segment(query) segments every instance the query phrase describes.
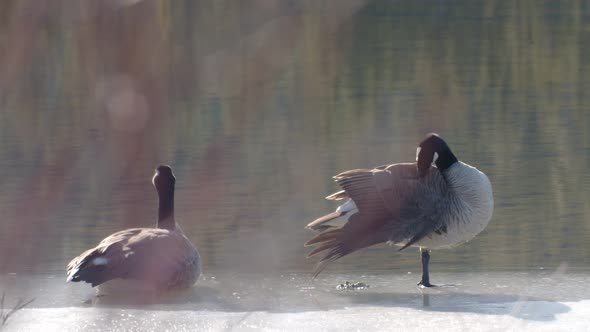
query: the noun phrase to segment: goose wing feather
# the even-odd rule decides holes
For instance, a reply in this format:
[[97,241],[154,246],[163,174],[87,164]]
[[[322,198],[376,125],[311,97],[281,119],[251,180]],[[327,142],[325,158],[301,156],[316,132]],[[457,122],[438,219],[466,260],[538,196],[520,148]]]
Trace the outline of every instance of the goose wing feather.
[[433,166],[424,177],[420,178],[414,163],[391,164],[387,167],[370,170],[358,170],[353,173],[343,173],[336,176],[336,181],[347,193],[355,203],[359,211],[343,229],[349,228],[356,233],[388,233],[387,241],[391,241],[395,243],[406,242],[406,246],[412,244],[429,235],[441,227],[444,221],[443,214],[448,198],[446,194],[448,188],[445,180]]
[[149,228],[137,228],[117,232],[104,239],[94,248],[88,250],[72,260],[67,267],[68,280],[75,281],[85,281],[95,286],[116,278],[146,280],[161,288],[170,288],[175,281],[182,278],[177,274],[187,270],[186,265],[192,263],[198,255],[196,251],[189,241],[182,233],[163,229]]
[[[402,163],[371,169],[359,169],[347,171],[339,174],[334,177],[336,181],[357,206],[358,210],[342,228],[329,230],[332,234],[328,237],[330,242],[309,240],[308,243],[316,243],[324,250],[328,250],[316,269],[316,275],[328,263],[356,250],[375,244],[390,241],[394,243],[405,243],[404,248],[430,235],[443,225],[444,220],[441,216],[446,203],[446,197],[447,186],[445,180],[433,166],[423,178],[418,177],[415,163]],[[323,237],[321,232],[316,238]]]

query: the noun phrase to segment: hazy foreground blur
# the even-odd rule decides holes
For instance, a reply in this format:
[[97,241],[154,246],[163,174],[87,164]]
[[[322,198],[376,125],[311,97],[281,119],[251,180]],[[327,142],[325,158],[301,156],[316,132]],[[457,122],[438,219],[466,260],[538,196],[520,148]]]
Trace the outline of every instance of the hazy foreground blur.
[[[156,214],[156,194],[149,181],[157,164],[171,164],[177,177],[177,217],[203,256],[205,273],[274,273],[311,271],[314,261],[307,261],[302,243],[312,235],[303,228],[306,223],[335,206],[322,198],[337,189],[330,177],[343,170],[414,159],[416,142],[427,132],[436,131],[446,138],[460,159],[477,166],[490,176],[496,194],[495,214],[487,230],[466,246],[433,254],[432,271],[478,271],[554,269],[563,262],[567,268],[587,268],[590,257],[590,33],[590,8],[586,2],[490,1],[322,1],[226,0],[194,1],[64,0],[60,1],[2,0],[0,8],[0,273],[62,274],[68,260],[107,235],[122,228],[154,225]],[[327,271],[419,271],[418,255],[414,248],[400,254],[383,245],[340,260]]]

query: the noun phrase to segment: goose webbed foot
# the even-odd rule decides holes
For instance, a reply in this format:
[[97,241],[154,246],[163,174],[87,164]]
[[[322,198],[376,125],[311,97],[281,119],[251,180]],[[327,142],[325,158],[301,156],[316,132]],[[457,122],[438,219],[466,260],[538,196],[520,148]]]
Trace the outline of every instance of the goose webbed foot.
[[421,288],[428,288],[437,287],[439,286],[435,285],[432,284],[428,281],[421,280],[421,281],[417,283],[418,287]]

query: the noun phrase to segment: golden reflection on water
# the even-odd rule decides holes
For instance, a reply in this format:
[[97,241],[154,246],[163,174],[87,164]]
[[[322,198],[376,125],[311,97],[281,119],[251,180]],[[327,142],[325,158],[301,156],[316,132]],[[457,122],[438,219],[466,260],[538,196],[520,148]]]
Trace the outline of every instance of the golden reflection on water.
[[[459,158],[484,170],[493,182],[496,199],[495,215],[488,229],[465,247],[433,253],[433,270],[504,270],[555,267],[566,261],[570,267],[588,268],[590,226],[590,115],[587,95],[590,45],[585,37],[587,16],[582,0],[558,5],[528,1],[385,2],[381,1],[288,2],[180,1],[144,1],[128,6],[114,6],[114,2],[97,3],[64,1],[52,7],[27,0],[0,3],[0,71],[0,174],[0,215],[0,272],[60,273],[70,258],[112,232],[125,227],[149,226],[155,222],[156,195],[149,181],[155,165],[171,164],[177,177],[177,215],[185,231],[201,251],[206,269],[239,272],[311,271],[314,262],[306,262],[303,244],[310,235],[303,227],[311,219],[333,207],[322,198],[336,188],[330,176],[343,170],[413,160],[417,141],[427,132],[436,131],[446,138]],[[418,253],[411,250],[400,254],[383,245],[340,260],[329,269],[418,271]]]

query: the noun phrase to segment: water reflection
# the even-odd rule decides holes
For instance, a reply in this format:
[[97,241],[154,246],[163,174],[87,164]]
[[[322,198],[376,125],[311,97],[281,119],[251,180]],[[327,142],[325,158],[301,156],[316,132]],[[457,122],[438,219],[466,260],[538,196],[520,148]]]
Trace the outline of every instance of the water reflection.
[[[31,1],[3,1],[0,45],[7,51],[0,56],[2,109],[0,125],[0,212],[5,219],[0,225],[0,272],[61,273],[70,258],[117,229],[155,224],[156,197],[149,180],[155,164],[171,163],[177,177],[177,216],[204,259],[204,270],[276,274],[282,271],[311,271],[313,263],[305,260],[304,242],[310,235],[303,227],[310,219],[333,207],[321,198],[336,188],[329,177],[343,170],[414,159],[415,144],[427,132],[436,131],[446,138],[460,159],[484,169],[495,187],[496,209],[491,225],[471,243],[457,249],[433,253],[434,271],[506,270],[554,267],[565,261],[573,267],[588,267],[590,225],[590,117],[587,94],[590,45],[584,37],[586,16],[582,0],[564,4],[500,1],[475,3],[468,1],[414,3],[410,1],[269,2],[195,1],[165,3],[146,1],[127,7],[76,2],[75,11],[68,0],[50,9]],[[410,250],[400,254],[385,246],[368,249],[331,265],[330,271],[370,270],[419,271],[418,253]]]

